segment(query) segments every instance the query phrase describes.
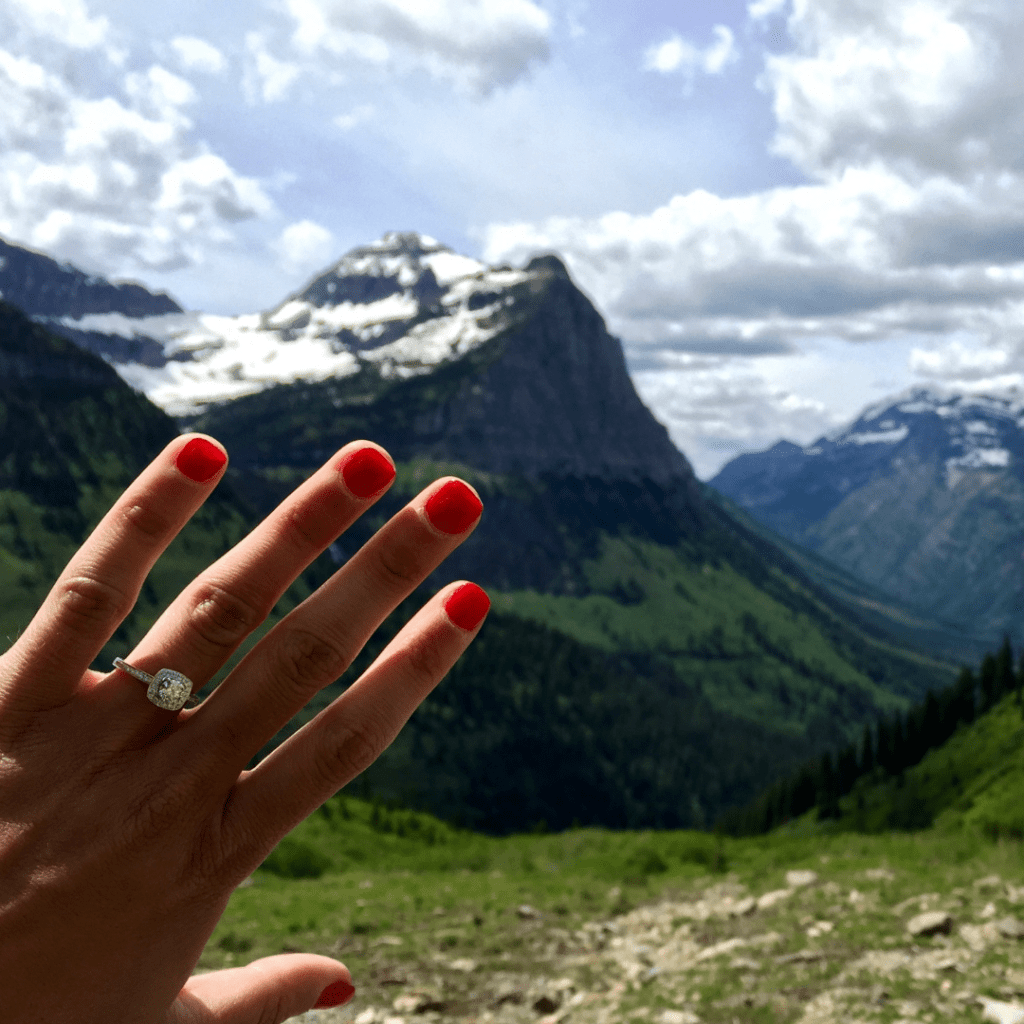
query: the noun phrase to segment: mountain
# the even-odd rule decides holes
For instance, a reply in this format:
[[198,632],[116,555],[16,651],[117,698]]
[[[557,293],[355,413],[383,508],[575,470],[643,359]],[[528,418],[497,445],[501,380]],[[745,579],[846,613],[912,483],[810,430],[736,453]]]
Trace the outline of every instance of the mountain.
[[44,254],[0,240],[0,298],[89,351],[114,361],[163,362],[164,358],[161,345],[141,331],[107,330],[109,323],[143,323],[151,317],[161,323],[166,316],[182,314],[181,307],[164,293],[153,293],[138,284],[129,282],[115,283],[54,260]]
[[[268,509],[340,445],[360,435],[380,440],[396,458],[399,473],[392,491],[307,572],[303,586],[325,579],[392,512],[437,474],[457,471],[481,490],[487,511],[475,535],[428,581],[426,592],[457,576],[478,580],[490,589],[495,611],[482,637],[361,784],[382,797],[400,799],[493,831],[570,823],[664,825],[706,824],[724,807],[746,801],[769,779],[826,746],[849,739],[863,720],[897,708],[951,677],[947,663],[909,651],[876,625],[858,620],[816,584],[782,548],[706,497],[685,459],[634,392],[619,344],[555,257],[542,257],[521,268],[483,266],[418,235],[394,234],[354,251],[269,312],[231,318],[172,312],[136,317],[115,311],[50,318],[79,341],[110,331],[103,356],[120,374],[174,414],[179,426],[194,425],[224,439],[233,457],[225,487],[239,508]],[[426,598],[421,592],[368,644],[357,670]],[[348,676],[319,696],[275,743],[347,685]],[[101,432],[88,435],[98,452],[105,445]],[[137,359],[131,346],[156,345]]]
[[784,441],[764,452],[742,455],[731,461],[710,483],[762,523],[926,614],[972,632],[992,644],[1005,633],[1018,640],[1024,636],[1024,401],[1018,396],[943,395],[926,389],[918,389],[865,410],[851,425],[804,448]]
[[[0,300],[0,595],[0,635],[12,639],[22,630],[72,553],[122,490],[179,431],[172,419],[126,385],[107,363],[28,319],[20,310]],[[96,664],[103,669],[137,637],[188,579],[240,539],[255,517],[230,487],[219,489],[153,570],[138,604]]]

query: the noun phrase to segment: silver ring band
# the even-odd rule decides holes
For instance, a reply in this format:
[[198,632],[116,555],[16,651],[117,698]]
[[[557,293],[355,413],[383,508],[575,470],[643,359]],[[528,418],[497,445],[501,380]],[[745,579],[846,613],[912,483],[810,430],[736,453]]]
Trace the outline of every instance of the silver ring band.
[[124,659],[115,658],[113,663],[116,668],[147,684],[147,699],[156,706],[171,711],[178,711],[187,706],[194,706],[197,702],[192,696],[193,684],[191,680],[181,673],[170,669],[162,669],[153,675],[145,672],[127,663]]

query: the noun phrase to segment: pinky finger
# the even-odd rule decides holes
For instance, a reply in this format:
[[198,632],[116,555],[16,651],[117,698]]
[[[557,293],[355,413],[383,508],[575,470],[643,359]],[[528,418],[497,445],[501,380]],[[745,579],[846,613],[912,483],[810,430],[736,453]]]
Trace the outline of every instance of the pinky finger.
[[316,717],[238,781],[226,812],[226,832],[265,848],[246,851],[261,859],[277,840],[373,762],[388,747],[413,712],[452,667],[476,635],[490,606],[486,593],[474,583],[450,584],[418,612],[353,685]]

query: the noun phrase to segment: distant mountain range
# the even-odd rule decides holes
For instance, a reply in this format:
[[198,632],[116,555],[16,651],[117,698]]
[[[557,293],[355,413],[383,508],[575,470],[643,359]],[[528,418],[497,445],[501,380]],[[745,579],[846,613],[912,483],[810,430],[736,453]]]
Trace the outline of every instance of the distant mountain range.
[[[742,802],[801,757],[853,735],[859,723],[949,680],[951,666],[902,648],[884,621],[860,618],[765,532],[743,523],[699,486],[686,459],[635,394],[619,344],[555,257],[542,257],[521,268],[483,266],[416,234],[394,234],[354,251],[269,312],[229,318],[182,312],[165,296],[140,297],[135,288],[84,277],[35,253],[23,258],[50,297],[32,316],[96,354],[185,425],[209,431],[225,441],[233,458],[226,487],[241,522],[252,507],[263,512],[339,446],[360,435],[387,445],[400,470],[393,491],[314,567],[305,585],[321,580],[404,501],[440,472],[459,472],[481,490],[487,508],[479,530],[429,582],[435,587],[456,576],[477,579],[492,591],[495,613],[480,641],[404,731],[399,742],[365,778],[376,790],[492,830],[572,823],[685,825],[709,822],[722,807]],[[62,343],[22,322],[18,337],[34,338],[41,366]],[[130,420],[78,430],[103,452],[106,429],[132,435]],[[37,495],[38,549],[45,549],[52,519]],[[46,418],[56,414],[39,376],[30,391]],[[17,522],[6,534],[0,522],[0,552],[18,540]],[[15,280],[3,283],[5,295],[34,294]],[[108,382],[109,401],[130,389]],[[54,297],[66,285],[71,313]],[[41,457],[81,461],[71,451]],[[306,714],[339,692],[332,686]]]
[[865,410],[851,425],[804,448],[783,440],[766,451],[736,457],[709,483],[774,531],[925,613],[978,634],[994,645],[1005,632],[1018,643],[1024,638],[1024,398],[957,395],[918,389]]

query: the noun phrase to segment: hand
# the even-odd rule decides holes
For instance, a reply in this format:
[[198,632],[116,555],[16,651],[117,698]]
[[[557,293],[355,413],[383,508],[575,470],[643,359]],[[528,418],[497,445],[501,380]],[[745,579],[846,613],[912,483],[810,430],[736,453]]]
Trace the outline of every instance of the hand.
[[[487,598],[475,584],[450,584],[426,604],[364,674],[334,702],[250,772],[248,761],[318,690],[338,678],[385,616],[473,530],[482,506],[473,490],[452,478],[432,484],[393,518],[323,586],[270,631],[199,707],[172,713],[148,702],[145,685],[122,671],[94,672],[88,667],[133,605],[151,565],[214,488],[227,462],[221,447],[196,435],[176,439],[132,484],[71,561],[29,627],[0,661],[0,1012],[6,1024],[268,1024],[351,995],[349,972],[332,959],[310,955],[274,956],[242,968],[189,978],[232,890],[258,866],[281,837],[375,759],[472,640],[487,609]],[[347,446],[287,499],[263,524],[186,588],[125,660],[145,672],[176,669],[200,686],[214,676],[301,571],[386,490],[395,473],[387,453],[365,441]]]

